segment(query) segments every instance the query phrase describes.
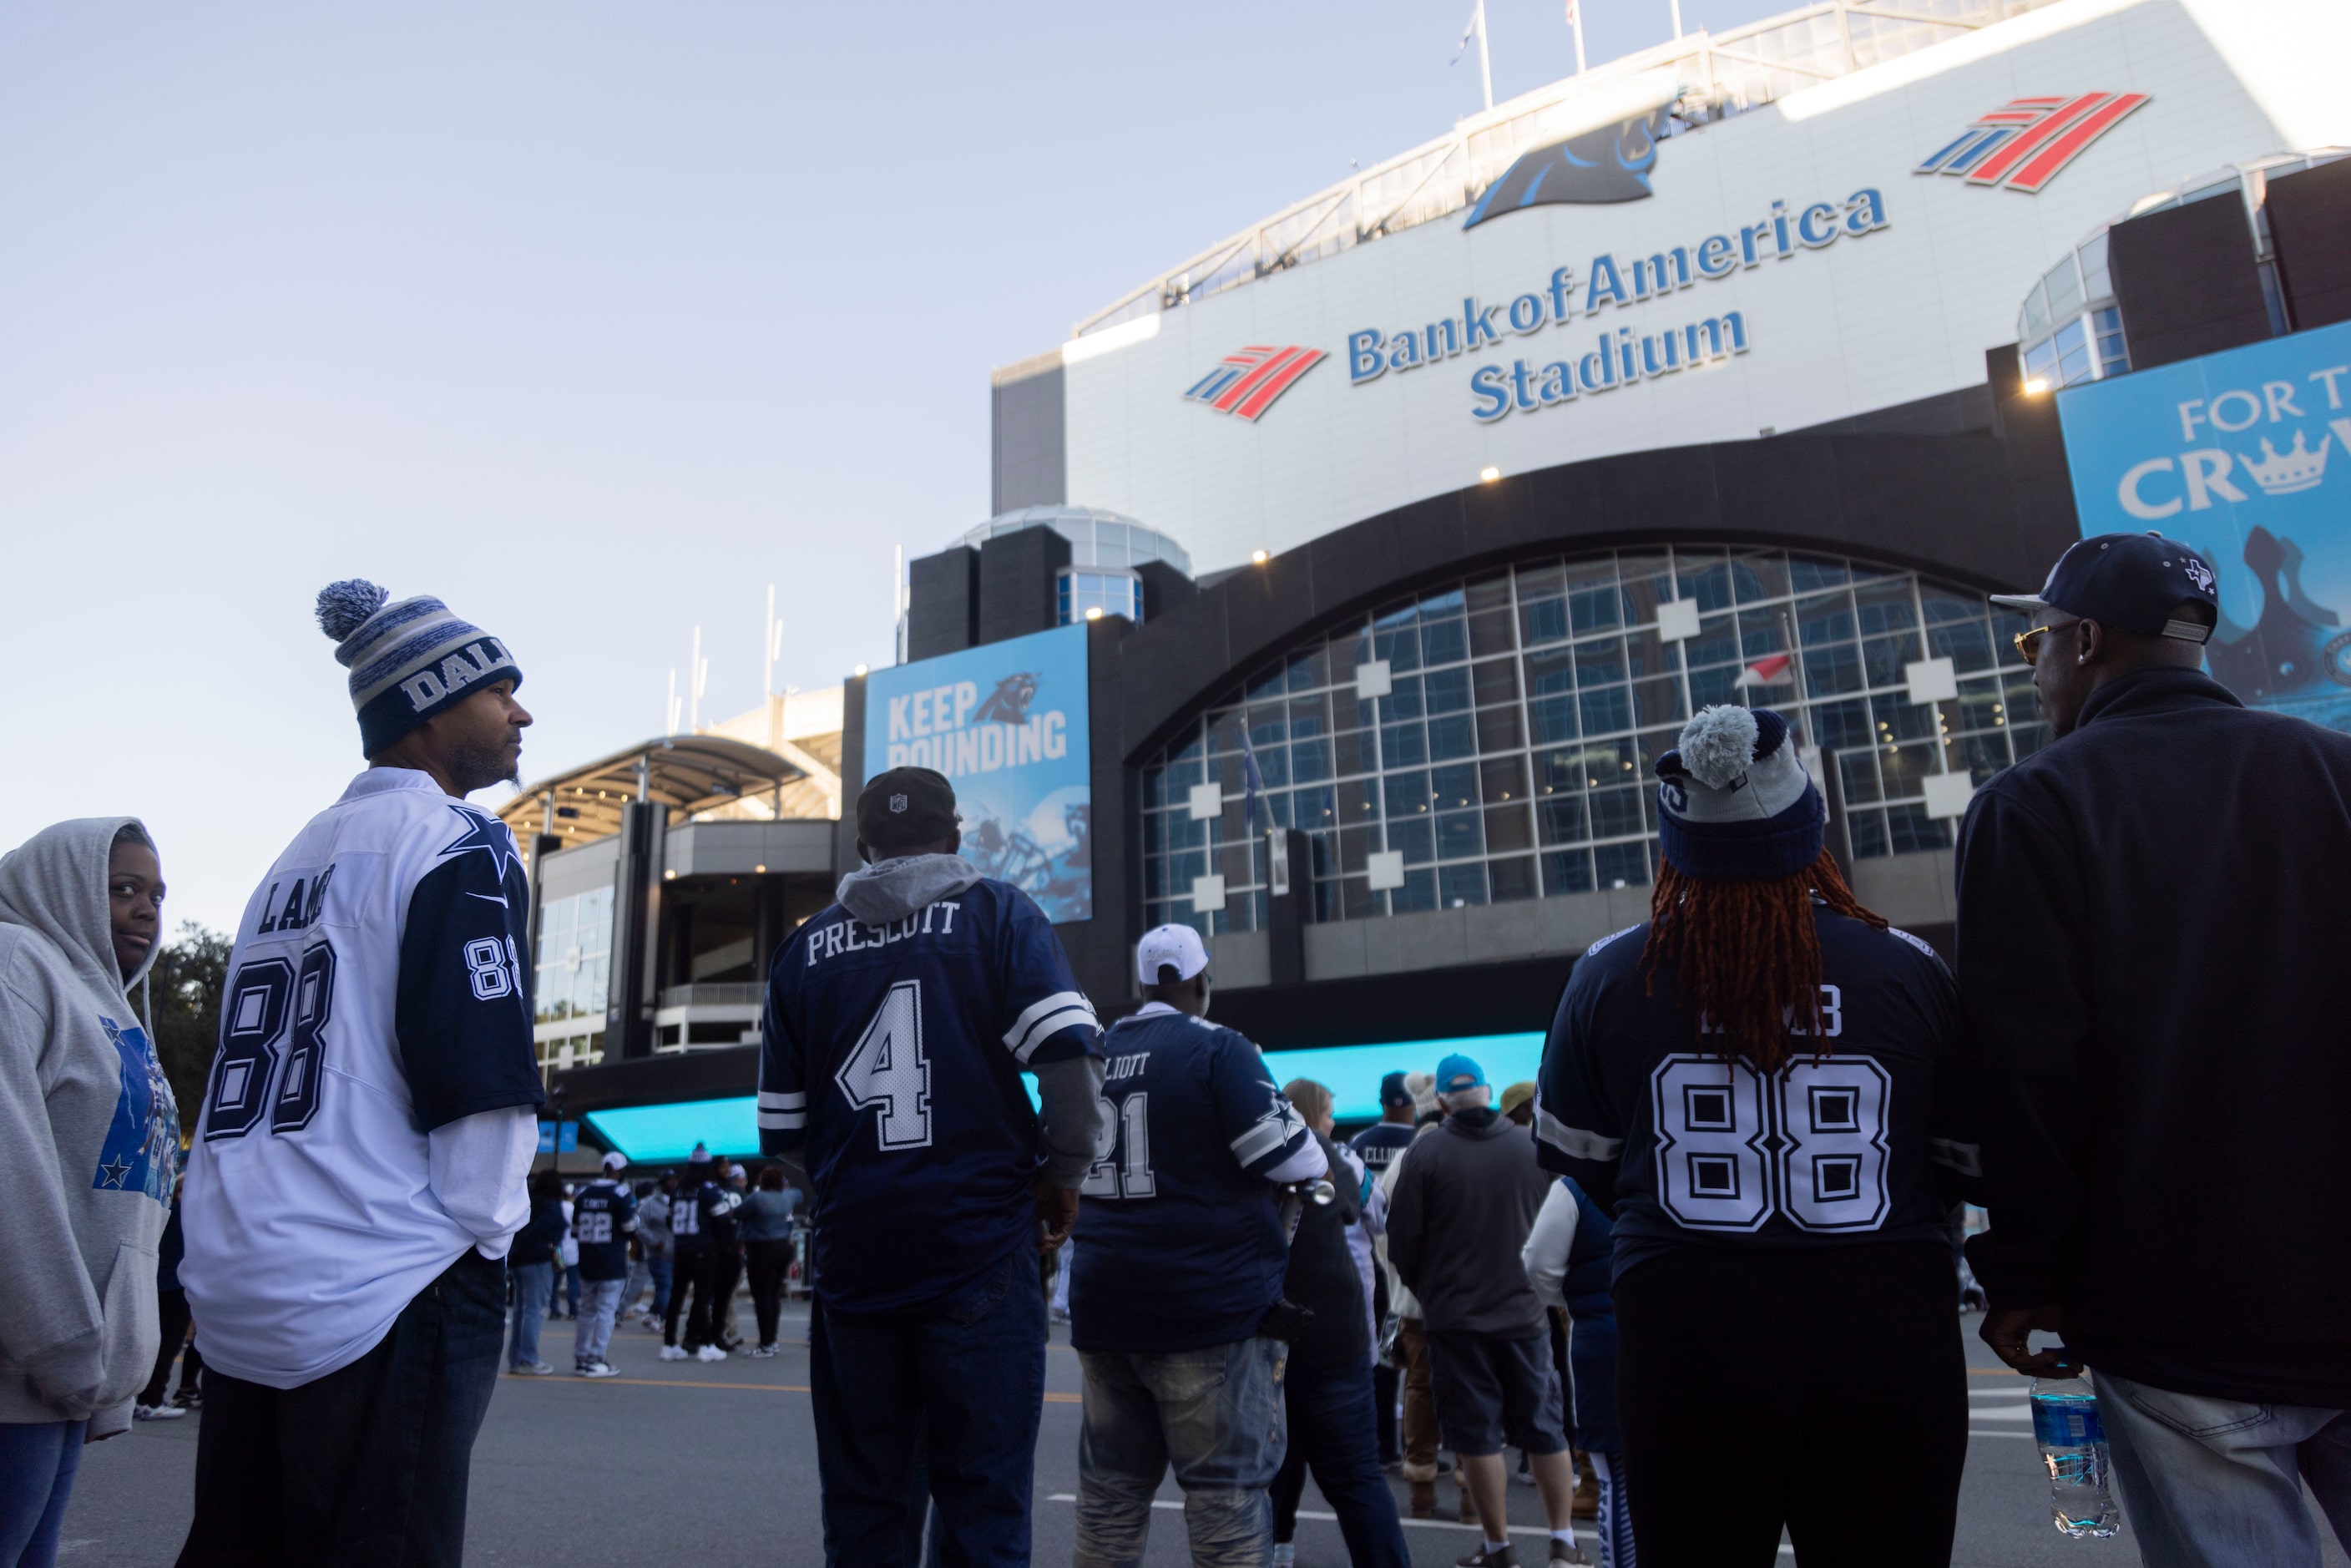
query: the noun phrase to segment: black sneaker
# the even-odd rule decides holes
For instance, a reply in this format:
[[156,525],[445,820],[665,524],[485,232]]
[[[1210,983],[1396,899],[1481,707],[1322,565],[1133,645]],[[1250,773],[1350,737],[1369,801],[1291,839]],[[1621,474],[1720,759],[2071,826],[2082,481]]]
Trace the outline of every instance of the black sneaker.
[[1458,1560],[1458,1568],[1520,1568],[1513,1546],[1507,1544],[1496,1551],[1480,1550]]

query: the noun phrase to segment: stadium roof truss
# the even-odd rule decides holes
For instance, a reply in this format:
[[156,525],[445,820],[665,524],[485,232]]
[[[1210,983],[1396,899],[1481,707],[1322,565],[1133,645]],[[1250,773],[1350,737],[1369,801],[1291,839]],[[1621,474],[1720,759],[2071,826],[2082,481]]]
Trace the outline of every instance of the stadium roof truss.
[[1805,88],[1933,47],[2055,0],[1828,0],[1715,35],[1702,30],[1597,67],[1458,122],[1451,133],[1349,177],[1217,244],[1076,324],[1071,336],[1080,338],[1209,297],[1466,209],[1523,153],[1672,99],[1667,134],[1682,134],[1792,95]]
[[536,833],[553,832],[570,849],[619,832],[623,807],[637,800],[657,801],[670,808],[672,822],[711,814],[769,821],[800,814],[786,809],[790,787],[810,779],[809,771],[774,752],[723,736],[701,734],[653,739],[559,775],[529,784],[499,809],[498,814],[525,843]]

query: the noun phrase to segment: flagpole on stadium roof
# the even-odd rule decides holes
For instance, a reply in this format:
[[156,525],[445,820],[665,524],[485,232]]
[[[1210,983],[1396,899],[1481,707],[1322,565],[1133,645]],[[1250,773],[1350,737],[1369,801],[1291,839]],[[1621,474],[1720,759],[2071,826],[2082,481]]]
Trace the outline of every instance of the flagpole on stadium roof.
[[1679,0],[1669,0],[1674,37],[1677,41],[1684,36]]
[[1493,99],[1486,15],[1484,0],[1478,0],[1476,20],[1480,57],[1481,81],[1485,110],[1490,111],[1495,104]]
[[[1566,0],[1566,18],[1573,30],[1576,60],[1576,75],[1584,74],[1586,68],[1585,49],[1580,13],[1580,0]],[[1675,0],[1676,12],[1678,16],[1678,0]]]

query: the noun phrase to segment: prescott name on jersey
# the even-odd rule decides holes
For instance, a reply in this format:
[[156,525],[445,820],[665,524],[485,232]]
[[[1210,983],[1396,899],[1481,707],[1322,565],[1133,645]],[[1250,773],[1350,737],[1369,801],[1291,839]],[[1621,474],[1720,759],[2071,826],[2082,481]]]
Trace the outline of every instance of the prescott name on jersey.
[[1305,1123],[1277,1088],[1254,1044],[1238,1033],[1155,1002],[1112,1029],[1104,1039],[1104,1097],[1113,1108],[1081,1192],[1070,1300],[1073,1345],[1081,1350],[1158,1354],[1247,1340],[1282,1291],[1288,1249],[1269,1174],[1312,1142]]
[[381,768],[365,772],[296,837],[255,892],[241,920],[222,1001],[221,1033],[194,1137],[183,1209],[186,1252],[180,1270],[208,1362],[233,1376],[287,1389],[346,1366],[373,1348],[410,1301],[479,1239],[444,1207],[430,1186],[429,1134],[469,1115],[544,1103],[533,1047],[527,947],[529,889],[509,831],[495,816],[446,796],[424,772]]
[[1652,995],[1641,969],[1646,923],[1596,942],[1575,966],[1550,1030],[1539,1078],[1537,1145],[1544,1166],[1572,1177],[1615,1219],[1614,1274],[1671,1247],[1832,1247],[1894,1240],[1945,1240],[1949,1207],[1969,1193],[1976,1159],[1954,1080],[1955,985],[1940,959],[1917,938],[1815,908],[1823,969],[1821,1040],[1800,1034],[1782,1069],[1768,1075],[1700,1047],[1675,995],[1673,966],[1660,966]]
[[836,904],[800,925],[774,958],[766,998],[758,1101],[762,1151],[772,1155],[801,1150],[823,1220],[815,1236],[818,1288],[828,1310],[872,1313],[916,1311],[957,1293],[1034,1236],[1034,1186],[1044,1160],[1039,1121],[1021,1082],[1021,1070],[1099,1052],[1096,1019],[1042,910],[1025,894],[1000,881],[984,879],[877,927]]

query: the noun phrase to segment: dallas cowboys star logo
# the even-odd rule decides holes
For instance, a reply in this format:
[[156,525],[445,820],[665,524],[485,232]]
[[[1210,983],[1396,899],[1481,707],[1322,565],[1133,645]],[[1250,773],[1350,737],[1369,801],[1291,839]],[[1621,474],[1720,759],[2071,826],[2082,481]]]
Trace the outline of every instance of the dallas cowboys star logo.
[[452,804],[450,808],[466,825],[467,831],[439,852],[442,858],[475,851],[490,854],[498,881],[503,882],[508,867],[519,862],[518,850],[507,827],[496,818],[464,805]]
[[99,1172],[106,1186],[122,1188],[132,1167],[130,1161],[119,1155],[114,1159],[99,1164]]

